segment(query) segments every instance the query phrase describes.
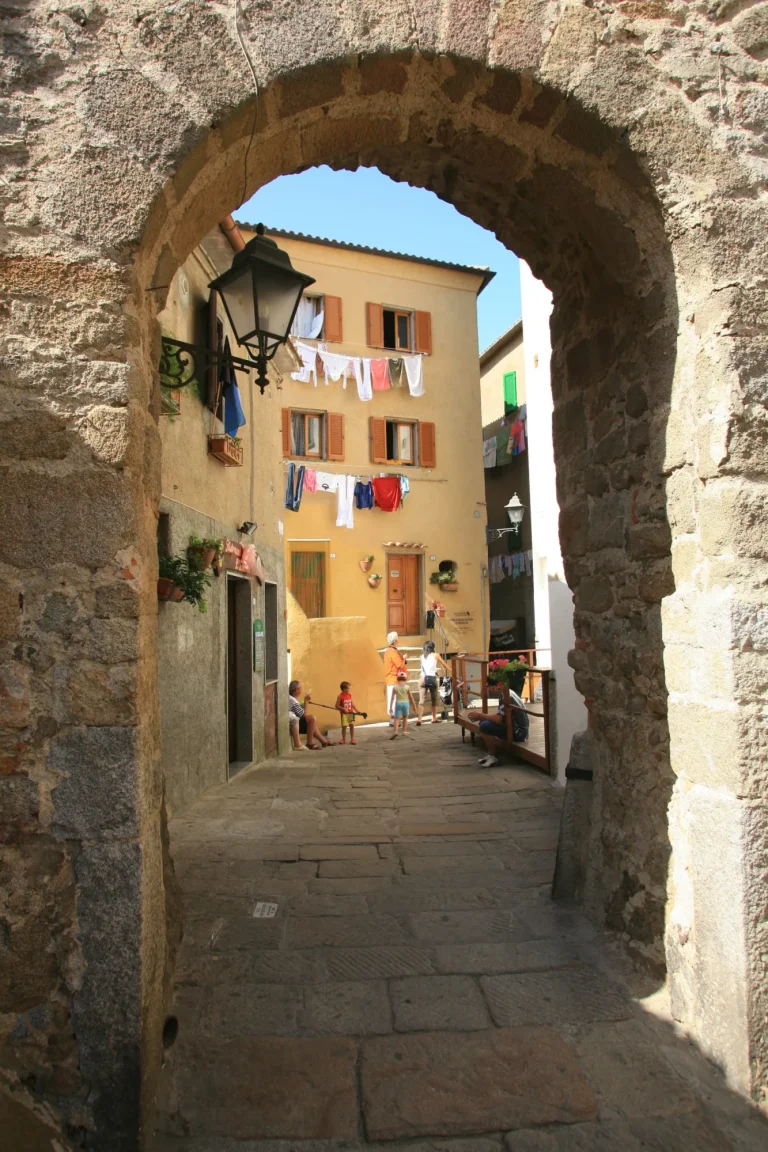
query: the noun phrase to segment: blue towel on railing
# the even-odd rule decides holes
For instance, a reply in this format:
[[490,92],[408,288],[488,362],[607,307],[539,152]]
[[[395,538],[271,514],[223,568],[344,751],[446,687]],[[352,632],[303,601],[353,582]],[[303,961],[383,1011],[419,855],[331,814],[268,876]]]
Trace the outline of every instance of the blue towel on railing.
[[226,433],[230,436],[235,437],[240,427],[245,425],[246,421],[240,397],[236,374],[232,360],[228,337],[225,339],[220,370],[222,374],[222,395],[224,403],[224,424]]

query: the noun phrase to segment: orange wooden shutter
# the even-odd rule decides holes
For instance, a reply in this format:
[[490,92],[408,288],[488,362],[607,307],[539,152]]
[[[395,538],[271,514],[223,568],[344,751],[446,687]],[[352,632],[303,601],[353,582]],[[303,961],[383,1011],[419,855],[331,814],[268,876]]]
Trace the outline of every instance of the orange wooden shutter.
[[370,347],[383,347],[383,309],[382,305],[373,303],[366,303],[366,322],[367,344]]
[[324,300],[324,340],[332,342],[339,342],[343,341],[342,314],[342,301],[340,297],[325,295]]
[[419,462],[421,467],[428,468],[432,468],[436,467],[436,453],[435,424],[431,422],[419,422],[419,443],[420,455]]
[[327,417],[327,459],[334,461],[343,461],[345,456],[344,414],[328,412]]
[[371,462],[376,463],[387,463],[387,439],[386,420],[382,418],[370,417]]
[[431,313],[422,311],[415,311],[415,352],[427,354],[431,354],[432,350],[431,317]]
[[284,457],[291,455],[291,414],[289,408],[282,408],[282,449]]

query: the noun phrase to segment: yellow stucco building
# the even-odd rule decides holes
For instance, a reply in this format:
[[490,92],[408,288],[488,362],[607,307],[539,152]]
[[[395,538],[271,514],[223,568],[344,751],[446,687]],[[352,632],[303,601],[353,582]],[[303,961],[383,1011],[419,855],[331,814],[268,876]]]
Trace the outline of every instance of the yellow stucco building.
[[[281,409],[283,463],[276,485],[284,492],[290,472],[296,489],[299,468],[304,468],[304,488],[298,511],[286,507],[282,514],[288,610],[288,643],[291,673],[311,689],[314,700],[333,704],[342,679],[352,682],[354,702],[374,720],[386,716],[383,670],[380,654],[390,629],[399,632],[403,646],[418,648],[427,635],[427,610],[434,599],[446,610],[435,626],[435,639],[449,651],[479,651],[486,642],[488,616],[485,530],[486,525],[477,329],[477,296],[493,275],[485,269],[459,266],[276,231],[267,233],[289,254],[294,267],[316,278],[295,325],[294,343],[305,362],[316,347],[339,359],[318,360],[319,373],[304,381],[286,373],[274,392]],[[376,479],[406,477],[408,493],[395,511],[353,506],[353,526],[339,525],[339,493],[311,487],[312,474],[366,486],[370,480],[385,498],[394,491],[393,483],[376,485]],[[353,370],[357,358],[357,374],[368,376],[363,360],[388,360],[383,373],[400,386],[376,389],[381,367],[374,366],[371,399]],[[456,574],[447,589],[429,582],[442,563]],[[411,356],[410,371],[423,379],[423,395],[396,362]],[[331,379],[349,359],[348,378]],[[245,241],[254,229],[240,225]]]

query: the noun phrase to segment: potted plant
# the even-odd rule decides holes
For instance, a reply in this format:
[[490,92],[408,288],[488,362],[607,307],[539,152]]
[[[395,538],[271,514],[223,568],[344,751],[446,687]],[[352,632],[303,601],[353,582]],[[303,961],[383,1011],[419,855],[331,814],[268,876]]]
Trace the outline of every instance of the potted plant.
[[158,600],[163,601],[181,601],[184,597],[184,560],[180,557],[160,556],[159,561],[159,575],[157,583]]
[[459,586],[457,581],[456,574],[454,570],[448,571],[440,571],[437,583],[442,591],[451,592],[457,591]]
[[504,684],[519,696],[524,686],[526,677],[530,669],[526,659],[522,656],[517,656],[512,659],[500,658],[489,662],[486,675],[489,686],[496,687]]
[[187,551],[190,567],[204,572],[213,564],[215,559],[220,556],[223,550],[223,540],[214,538],[200,538],[193,534],[190,539]]
[[368,583],[371,588],[378,588],[381,582],[382,578],[381,574],[372,573],[372,574],[368,576]]
[[208,436],[208,450],[211,455],[227,466],[243,466],[243,450],[241,441],[239,437],[231,437],[227,433]]
[[183,569],[182,573],[183,581],[183,600],[196,605],[201,613],[205,613],[207,609],[207,603],[205,597],[205,592],[212,582],[205,572],[190,566],[188,562],[182,561]]
[[365,573],[369,572],[371,568],[374,561],[374,555],[369,555],[359,562],[360,569]]

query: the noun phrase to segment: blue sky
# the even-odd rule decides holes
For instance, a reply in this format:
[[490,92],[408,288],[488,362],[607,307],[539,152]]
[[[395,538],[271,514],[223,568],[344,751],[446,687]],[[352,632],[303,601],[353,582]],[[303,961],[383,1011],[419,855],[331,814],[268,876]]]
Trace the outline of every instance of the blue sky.
[[478,299],[479,346],[481,350],[520,318],[519,260],[492,235],[430,192],[394,181],[373,168],[336,172],[325,166],[279,178],[260,190],[235,213],[235,219],[333,239],[464,264],[489,266],[497,275]]

